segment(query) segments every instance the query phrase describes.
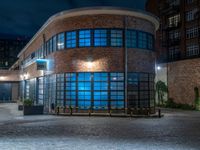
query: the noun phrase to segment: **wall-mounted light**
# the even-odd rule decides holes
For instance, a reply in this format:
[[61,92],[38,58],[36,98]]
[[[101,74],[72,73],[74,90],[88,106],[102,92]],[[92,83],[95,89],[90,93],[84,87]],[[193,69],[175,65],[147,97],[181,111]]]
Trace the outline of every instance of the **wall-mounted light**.
[[156,67],[157,70],[161,70],[161,67],[159,66]]
[[0,76],[0,79],[1,81],[6,79],[5,78],[4,76]]

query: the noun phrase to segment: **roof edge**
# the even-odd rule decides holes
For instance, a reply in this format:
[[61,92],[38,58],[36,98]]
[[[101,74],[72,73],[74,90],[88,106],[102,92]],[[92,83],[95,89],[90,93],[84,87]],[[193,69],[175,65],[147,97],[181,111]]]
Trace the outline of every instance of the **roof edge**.
[[[103,6],[100,6],[96,7],[90,7],[78,8],[62,11],[50,17],[42,26],[32,38],[27,44],[20,52],[17,56],[18,57],[23,53],[38,36],[49,24],[58,19],[60,19],[64,17],[71,17],[87,15],[107,14],[120,15],[128,15],[133,16],[147,20],[153,23],[155,27],[156,31],[159,27],[159,18],[152,14],[148,12],[136,9],[127,8],[121,7],[113,7]],[[92,13],[90,12],[93,11]]]

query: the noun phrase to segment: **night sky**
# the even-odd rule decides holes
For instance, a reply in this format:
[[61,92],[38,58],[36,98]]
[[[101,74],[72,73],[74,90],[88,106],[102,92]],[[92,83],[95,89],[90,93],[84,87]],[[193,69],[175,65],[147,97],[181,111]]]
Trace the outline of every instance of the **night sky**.
[[19,35],[25,35],[31,37],[34,35],[45,22],[48,18],[58,12],[74,8],[93,6],[114,6],[127,7],[137,9],[144,9],[145,1],[147,0],[1,0],[0,3],[0,33],[6,34]]

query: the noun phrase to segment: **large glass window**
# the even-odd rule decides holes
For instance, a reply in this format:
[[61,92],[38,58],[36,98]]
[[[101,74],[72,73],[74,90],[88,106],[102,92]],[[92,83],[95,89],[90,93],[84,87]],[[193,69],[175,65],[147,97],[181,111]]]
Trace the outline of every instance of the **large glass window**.
[[57,46],[58,50],[64,49],[64,33],[60,33],[59,35],[58,33],[57,40]]
[[111,46],[122,47],[123,43],[123,31],[121,30],[111,30]]
[[91,46],[91,30],[80,30],[79,33],[79,47],[87,47]]
[[110,96],[111,102],[110,106],[111,104],[111,109],[120,109],[124,108],[124,74],[122,73],[110,73]]
[[128,48],[136,48],[137,46],[137,31],[133,30],[127,30],[126,35],[126,43]]
[[143,32],[139,32],[138,35],[138,47],[141,48],[146,49],[147,47],[147,33]]
[[57,101],[57,106],[63,106],[64,102],[64,74],[57,74],[56,79],[56,101],[57,99],[56,103]]
[[76,46],[76,31],[71,31],[73,32],[66,32],[66,48],[75,48]]
[[108,73],[94,73],[93,78],[94,76],[94,107],[92,108],[97,109],[108,109]]
[[91,105],[91,95],[92,97],[91,92],[91,73],[79,73],[78,76],[78,107],[81,109],[90,109]]
[[65,77],[66,79],[66,87],[65,91],[66,97],[66,106],[76,107],[76,73],[66,73]]
[[99,30],[94,30],[94,46],[107,46],[107,30],[103,29],[97,29]]
[[43,104],[44,100],[44,79],[45,78],[42,77],[38,78],[38,102],[39,104]]

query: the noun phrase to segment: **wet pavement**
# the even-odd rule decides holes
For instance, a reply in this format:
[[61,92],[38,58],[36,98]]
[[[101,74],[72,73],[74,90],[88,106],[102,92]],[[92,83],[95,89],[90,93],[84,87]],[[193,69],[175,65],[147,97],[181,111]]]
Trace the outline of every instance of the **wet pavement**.
[[98,149],[105,150],[109,149],[116,150],[157,150],[200,150],[200,112],[193,111],[167,110],[163,110],[164,117],[160,118],[130,118],[108,117],[89,117],[55,116],[44,115],[42,116],[27,116],[25,117],[17,111],[10,111],[8,107],[0,107],[0,115],[3,119],[0,118],[0,150],[33,150],[38,149],[43,150],[64,150],[68,149],[73,150],[77,149],[96,150]]

